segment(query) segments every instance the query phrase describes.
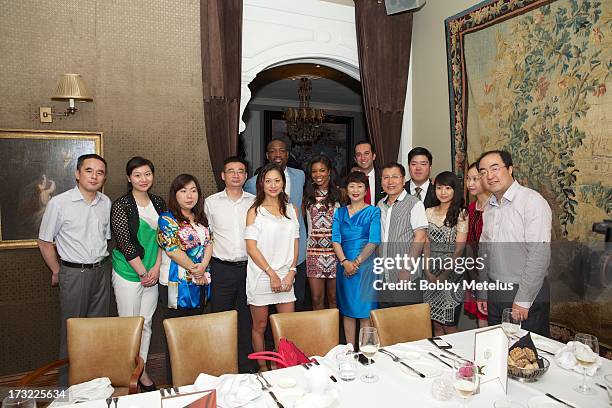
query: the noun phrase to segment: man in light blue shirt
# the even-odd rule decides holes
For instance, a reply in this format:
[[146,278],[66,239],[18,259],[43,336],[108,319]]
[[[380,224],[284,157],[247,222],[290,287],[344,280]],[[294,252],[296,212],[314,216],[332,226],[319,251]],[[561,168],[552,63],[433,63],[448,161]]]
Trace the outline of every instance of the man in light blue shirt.
[[[285,192],[288,196],[289,203],[295,205],[298,212],[300,230],[299,249],[297,272],[295,278],[294,289],[296,300],[295,307],[296,311],[301,311],[305,310],[304,301],[306,290],[306,251],[307,237],[302,212],[302,200],[305,175],[302,170],[287,167],[287,162],[289,157],[289,153],[286,142],[282,139],[278,138],[274,138],[268,143],[266,151],[266,157],[269,162],[279,165],[284,170],[286,181]],[[244,186],[244,190],[252,194],[256,194],[256,175],[247,180]]]
[[[76,317],[104,317],[109,316],[111,275],[111,264],[108,260],[107,241],[111,239],[110,218],[111,200],[99,191],[106,181],[106,161],[97,154],[89,154],[78,157],[75,175],[77,182],[76,187],[52,198],[47,205],[39,230],[38,245],[45,262],[52,273],[51,280],[52,287],[59,285],[60,310],[61,320],[60,359],[67,357],[66,319]],[[60,375],[60,383],[67,384],[65,370]]]

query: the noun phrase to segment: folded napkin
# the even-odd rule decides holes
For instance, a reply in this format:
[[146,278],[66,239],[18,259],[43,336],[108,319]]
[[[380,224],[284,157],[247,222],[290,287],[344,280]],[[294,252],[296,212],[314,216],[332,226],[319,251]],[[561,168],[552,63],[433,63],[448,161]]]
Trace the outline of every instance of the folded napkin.
[[261,385],[253,375],[235,374],[225,374],[218,377],[213,376],[202,373],[197,378],[193,386],[199,390],[216,389],[217,406],[223,408],[250,407],[255,407],[260,405],[253,401],[262,395]]
[[73,385],[68,388],[69,401],[55,401],[48,407],[56,407],[83,402],[98,400],[102,400],[112,396],[114,389],[111,385],[111,380],[107,377],[102,377],[86,382]]
[[326,363],[330,367],[337,368],[337,360],[336,356],[339,354],[343,354],[354,351],[353,345],[349,343],[350,344],[340,344],[334,347],[323,357],[313,356],[313,358],[317,358],[318,361]]
[[[556,353],[554,358],[558,365],[565,369],[575,371],[580,373],[584,373],[584,367],[577,363],[574,353],[575,342],[570,341]],[[596,362],[586,370],[586,374],[593,377],[598,368],[602,365],[602,361],[599,356],[595,356]],[[595,354],[589,347],[578,342],[578,347],[584,347],[584,352],[588,355]]]

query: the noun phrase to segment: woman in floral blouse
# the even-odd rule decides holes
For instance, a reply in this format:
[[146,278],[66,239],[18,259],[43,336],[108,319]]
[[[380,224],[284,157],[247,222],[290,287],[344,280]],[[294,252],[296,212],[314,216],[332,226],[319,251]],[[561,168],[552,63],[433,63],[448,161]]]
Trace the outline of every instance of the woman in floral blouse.
[[[168,200],[168,211],[160,214],[158,225],[157,241],[163,250],[159,281],[159,300],[164,312],[164,318],[180,317],[201,314],[209,295],[209,284],[211,280],[209,269],[209,264],[212,254],[212,247],[211,236],[204,210],[204,200],[198,180],[194,176],[187,174],[181,174],[175,178],[171,185]],[[167,356],[168,378],[171,384],[170,362]]]

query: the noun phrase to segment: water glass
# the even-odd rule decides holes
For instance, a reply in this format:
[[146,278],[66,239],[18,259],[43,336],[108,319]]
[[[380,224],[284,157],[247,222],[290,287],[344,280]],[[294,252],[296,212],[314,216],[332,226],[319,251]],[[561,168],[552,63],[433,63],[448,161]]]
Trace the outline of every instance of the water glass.
[[346,381],[352,381],[356,379],[357,373],[357,354],[349,351],[350,352],[343,352],[336,355],[336,359],[338,367],[339,376],[341,380]]
[[36,408],[36,400],[29,398],[14,397],[7,396],[2,402],[2,408]]

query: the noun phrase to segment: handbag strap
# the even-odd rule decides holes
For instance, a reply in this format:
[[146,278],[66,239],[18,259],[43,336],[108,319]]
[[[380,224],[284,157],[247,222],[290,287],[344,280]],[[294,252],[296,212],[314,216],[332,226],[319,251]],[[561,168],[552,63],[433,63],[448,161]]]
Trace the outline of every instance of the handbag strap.
[[280,354],[275,352],[269,351],[262,352],[255,352],[248,355],[249,360],[258,360],[258,359],[276,362],[280,368],[284,368],[288,366],[288,363],[284,360]]

